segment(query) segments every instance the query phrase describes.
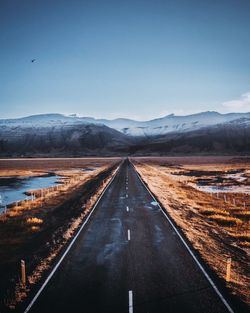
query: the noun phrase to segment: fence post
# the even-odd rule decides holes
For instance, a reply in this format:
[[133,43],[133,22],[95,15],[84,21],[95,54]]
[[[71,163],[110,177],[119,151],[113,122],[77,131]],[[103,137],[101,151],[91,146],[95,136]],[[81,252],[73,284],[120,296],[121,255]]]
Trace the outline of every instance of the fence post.
[[230,282],[231,274],[231,260],[232,262],[231,257],[229,257],[228,259],[227,257],[226,272],[226,281],[229,282]]
[[26,284],[26,274],[25,261],[23,260],[21,260],[21,278],[22,284],[25,288]]

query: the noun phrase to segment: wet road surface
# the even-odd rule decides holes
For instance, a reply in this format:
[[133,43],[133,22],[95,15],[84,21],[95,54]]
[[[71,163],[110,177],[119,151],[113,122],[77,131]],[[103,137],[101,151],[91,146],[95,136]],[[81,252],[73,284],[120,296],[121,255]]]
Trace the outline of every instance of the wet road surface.
[[176,234],[159,207],[140,180],[131,163],[125,161],[110,186],[105,193],[71,249],[49,282],[29,311],[33,313],[43,313],[47,312],[60,313],[77,312],[92,313],[99,312],[120,313],[124,312],[135,313],[171,313],[175,312],[210,313],[229,312]]

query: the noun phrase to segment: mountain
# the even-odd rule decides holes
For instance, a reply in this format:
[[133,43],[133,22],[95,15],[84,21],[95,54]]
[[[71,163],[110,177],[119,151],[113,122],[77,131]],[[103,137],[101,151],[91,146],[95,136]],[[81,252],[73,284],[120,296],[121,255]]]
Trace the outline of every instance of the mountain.
[[8,126],[13,127],[17,126],[26,127],[47,127],[69,125],[90,124],[90,121],[86,118],[80,118],[76,116],[68,116],[61,114],[56,113],[53,113],[49,114],[42,114],[29,116],[21,118],[11,119],[0,119],[0,127],[5,125]]
[[105,125],[127,135],[139,137],[148,137],[162,135],[170,133],[180,133],[187,132],[218,124],[229,122],[241,118],[250,118],[250,113],[237,113],[221,114],[217,112],[210,111],[184,116],[176,116],[173,114],[160,118],[147,121],[139,121],[128,119],[120,118],[112,120],[102,119],[97,119],[89,117],[79,117],[74,115],[68,116],[60,114],[48,114],[36,115],[15,119],[0,119],[0,127],[5,125],[12,126],[47,127],[58,126],[90,124]]
[[151,138],[151,140],[145,140],[137,144],[131,145],[130,153],[133,155],[171,155],[180,154],[184,155],[197,154],[243,154],[250,155],[250,118],[241,118],[232,121],[211,126],[204,127],[198,130],[194,130],[189,132],[179,132],[156,136]]
[[66,116],[59,114],[49,114],[37,115],[16,119],[4,119],[0,120],[0,157],[35,156],[86,156],[90,155],[97,156],[127,155],[190,154],[250,154],[250,113],[241,113],[220,114],[216,112],[205,112],[186,116],[177,116],[171,115],[145,122],[141,122],[127,119],[105,120],[99,120],[89,117]]
[[176,116],[173,114],[160,118],[142,122],[124,119],[118,119],[109,121],[107,120],[101,120],[102,123],[110,127],[129,135],[136,136],[144,136],[146,137],[151,136],[162,135],[170,133],[176,132],[180,133],[187,132],[203,128],[204,127],[210,126],[227,122],[237,119],[246,117],[250,118],[250,113],[236,113],[222,114],[215,112],[205,112],[196,114],[184,116]]
[[38,125],[34,126],[33,121],[31,125],[26,123],[14,126],[11,122],[9,125],[0,125],[0,156],[7,156],[69,156],[92,155],[115,155],[124,153],[133,140],[129,137],[119,132],[104,125],[87,124],[73,125],[68,124],[56,125],[51,124],[51,120],[49,120],[49,127],[46,119],[47,126],[40,126],[40,119]]

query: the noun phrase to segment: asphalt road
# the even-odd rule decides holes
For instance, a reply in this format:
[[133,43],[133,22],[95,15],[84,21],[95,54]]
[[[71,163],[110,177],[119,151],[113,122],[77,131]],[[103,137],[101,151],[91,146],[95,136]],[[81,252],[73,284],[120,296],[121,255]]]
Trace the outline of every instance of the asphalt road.
[[120,313],[124,312],[135,313],[170,313],[174,312],[211,313],[229,312],[174,231],[164,215],[138,177],[130,162],[125,161],[117,175],[97,206],[91,217],[67,255],[47,285],[29,311],[33,313],[62,313],[76,312],[93,313],[98,312]]

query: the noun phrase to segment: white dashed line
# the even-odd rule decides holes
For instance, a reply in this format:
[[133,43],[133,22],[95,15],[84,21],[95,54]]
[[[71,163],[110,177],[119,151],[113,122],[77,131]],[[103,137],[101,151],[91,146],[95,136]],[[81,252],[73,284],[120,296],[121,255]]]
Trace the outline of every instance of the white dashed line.
[[129,292],[129,313],[133,313],[133,293],[130,289]]
[[128,213],[129,211],[129,207],[127,205],[126,209]]
[[131,238],[130,231],[131,230],[128,230],[128,240],[129,242]]
[[126,198],[128,198],[128,194],[126,194]]

